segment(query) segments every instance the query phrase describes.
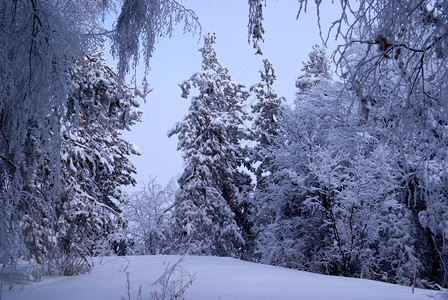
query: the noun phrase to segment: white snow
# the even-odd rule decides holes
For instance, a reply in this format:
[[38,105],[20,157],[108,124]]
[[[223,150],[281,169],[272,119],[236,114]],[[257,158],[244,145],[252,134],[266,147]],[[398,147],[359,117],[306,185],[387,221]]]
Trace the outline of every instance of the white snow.
[[[366,300],[373,299],[392,300],[409,299],[413,300],[428,299],[443,299],[439,292],[417,289],[413,295],[410,287],[389,284],[368,280],[338,277],[321,275],[273,266],[252,263],[230,258],[187,256],[179,265],[196,278],[185,294],[185,299],[233,299],[297,299]],[[10,283],[5,280],[7,276],[3,274],[2,287],[0,299],[9,300],[17,299],[24,300],[28,299],[39,300],[61,299],[65,300],[92,299],[128,299],[126,285],[126,273],[129,273],[131,286],[131,299],[137,299],[140,284],[142,289],[142,299],[151,299],[151,292],[160,288],[152,285],[166,270],[168,264],[172,266],[179,260],[180,256],[129,256],[121,257],[93,258],[95,266],[91,273],[73,277],[51,276],[44,276],[40,282],[15,284],[9,292]]]

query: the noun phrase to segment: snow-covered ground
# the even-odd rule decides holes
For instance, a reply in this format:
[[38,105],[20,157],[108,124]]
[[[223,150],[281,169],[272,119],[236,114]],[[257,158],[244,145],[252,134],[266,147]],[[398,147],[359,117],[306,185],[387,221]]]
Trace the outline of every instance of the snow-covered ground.
[[[184,295],[185,299],[246,299],[317,299],[346,300],[350,299],[363,300],[375,299],[392,300],[409,299],[414,300],[427,299],[443,299],[441,294],[433,291],[417,289],[413,295],[411,288],[374,281],[321,275],[278,267],[246,262],[230,258],[187,256],[181,261],[170,279],[170,283],[178,282],[181,267],[195,278]],[[151,293],[155,291],[161,292],[163,279],[161,275],[179,260],[180,256],[131,256],[121,257],[94,258],[95,266],[91,273],[73,277],[43,277],[42,281],[30,283],[17,283],[18,278],[10,291],[11,284],[3,277],[0,299],[44,300],[59,299],[66,300],[131,299],[151,299]],[[127,274],[130,280],[130,299],[127,290]],[[187,282],[190,277],[184,273],[183,280]],[[141,298],[137,294],[141,285]],[[153,285],[156,280],[160,283]]]

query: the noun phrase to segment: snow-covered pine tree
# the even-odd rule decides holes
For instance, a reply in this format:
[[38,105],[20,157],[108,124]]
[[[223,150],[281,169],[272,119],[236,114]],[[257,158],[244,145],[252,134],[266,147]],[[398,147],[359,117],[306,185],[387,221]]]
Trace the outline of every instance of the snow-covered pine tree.
[[[69,82],[66,72],[76,59],[82,56],[82,51],[90,47],[94,41],[85,35],[87,26],[97,24],[93,8],[90,12],[84,3],[73,1],[65,3],[54,1],[12,1],[2,0],[0,14],[0,89],[0,167],[2,174],[2,188],[0,192],[0,202],[3,207],[0,218],[0,260],[5,263],[17,260],[20,255],[25,254],[20,222],[24,211],[33,213],[33,201],[38,201],[41,205],[50,207],[55,200],[60,186],[59,181],[60,169],[58,164],[60,151],[59,119],[63,113]],[[46,163],[53,164],[45,179],[49,181],[46,189],[53,195],[50,199],[35,199],[30,190],[35,174],[35,167]],[[46,215],[47,220],[51,220],[51,215]],[[93,28],[89,28],[92,33],[97,31]],[[104,10],[97,8],[96,13]]]
[[253,125],[253,135],[256,143],[253,149],[252,156],[252,163],[258,163],[255,173],[257,181],[258,189],[263,183],[263,177],[271,171],[270,168],[274,167],[271,162],[272,158],[272,154],[269,149],[273,146],[275,137],[280,134],[279,118],[281,117],[281,107],[285,100],[283,97],[278,97],[273,88],[276,77],[273,65],[267,59],[263,59],[264,69],[260,70],[261,82],[251,87],[250,91],[256,96],[256,101],[252,106],[252,114],[256,116]]
[[[132,176],[136,169],[129,160],[129,155],[140,155],[138,149],[131,143],[121,138],[121,131],[130,130],[131,126],[141,121],[141,113],[137,97],[144,97],[147,92],[135,88],[131,88],[118,82],[118,77],[106,64],[101,52],[90,56],[86,56],[70,73],[74,88],[69,97],[69,105],[66,114],[65,122],[70,128],[63,136],[62,156],[63,168],[62,177],[65,197],[62,202],[61,213],[58,222],[60,235],[71,242],[83,247],[91,253],[101,250],[102,244],[123,225],[120,206],[126,199],[121,187],[135,184],[135,180]],[[73,109],[78,105],[80,109]]]
[[[54,210],[61,191],[61,166],[60,162],[61,146],[61,120],[67,107],[67,97],[70,91],[70,79],[67,71],[83,58],[84,54],[101,45],[107,37],[114,41],[113,47],[116,58],[120,60],[119,67],[119,77],[124,79],[124,73],[136,65],[140,53],[144,53],[146,68],[158,37],[169,35],[174,29],[174,24],[183,23],[185,31],[200,32],[200,26],[194,13],[174,0],[161,1],[108,0],[70,1],[0,0],[0,96],[0,205],[4,208],[0,212],[0,259],[1,263],[12,263],[25,253],[20,221],[24,212],[31,216],[34,205],[29,201],[36,195],[30,195],[37,166],[49,165],[49,174],[40,179],[48,184],[45,188],[47,199],[34,199],[53,213],[49,214],[45,213],[45,222],[56,224]],[[123,4],[118,22],[112,31],[105,30],[102,25],[105,15]],[[141,41],[146,45],[145,49],[138,48]]]
[[144,95],[138,90],[129,88],[125,85],[119,85],[117,76],[111,69],[104,65],[102,54],[98,53],[80,60],[77,65],[69,71],[70,77],[73,84],[65,114],[60,121],[63,125],[61,131],[61,191],[58,201],[49,205],[45,204],[49,198],[46,179],[51,165],[47,163],[35,166],[37,171],[29,188],[30,202],[33,209],[25,213],[22,221],[26,244],[32,257],[40,264],[49,263],[50,270],[67,274],[74,272],[70,268],[73,259],[79,257],[79,252],[91,255],[110,247],[114,234],[125,225],[119,206],[126,200],[120,186],[136,183],[132,176],[135,171],[127,156],[139,153],[132,144],[120,138],[120,131],[127,129],[140,120],[141,112],[136,109],[139,105],[135,97]]
[[178,149],[182,151],[185,164],[185,169],[179,180],[179,189],[176,196],[176,203],[174,212],[179,236],[175,246],[177,251],[184,253],[208,255],[237,256],[244,243],[237,220],[240,188],[249,181],[249,177],[241,171],[240,167],[244,164],[244,150],[240,142],[246,137],[244,126],[246,115],[243,109],[243,105],[249,95],[243,85],[233,81],[227,68],[223,67],[217,58],[214,47],[216,36],[209,33],[204,38],[204,46],[200,49],[203,59],[201,71],[195,74],[181,84],[183,98],[187,98],[192,87],[199,89],[199,95],[191,97],[191,105],[186,116],[169,132],[169,136],[177,134],[179,140]]
[[247,240],[251,259],[257,260],[257,255],[253,256],[255,247],[256,227],[253,225],[260,223],[258,212],[264,201],[262,199],[270,185],[269,180],[270,176],[275,172],[276,164],[273,163],[274,155],[273,151],[275,147],[274,141],[278,143],[280,139],[276,139],[280,134],[281,129],[280,122],[282,106],[285,102],[285,98],[277,96],[273,88],[276,77],[273,65],[268,59],[263,59],[263,69],[259,71],[261,80],[258,84],[251,86],[250,91],[256,96],[255,100],[251,107],[254,118],[252,126],[252,131],[253,139],[255,143],[250,152],[250,160],[253,167],[256,180],[256,186],[250,201],[248,214],[250,219],[250,236]]
[[312,46],[313,51],[309,53],[309,59],[307,62],[303,62],[303,68],[300,70],[305,73],[296,79],[296,86],[298,89],[298,95],[303,94],[310,90],[314,86],[318,85],[322,80],[332,80],[332,75],[330,62],[326,54],[325,48],[323,48],[316,44]]

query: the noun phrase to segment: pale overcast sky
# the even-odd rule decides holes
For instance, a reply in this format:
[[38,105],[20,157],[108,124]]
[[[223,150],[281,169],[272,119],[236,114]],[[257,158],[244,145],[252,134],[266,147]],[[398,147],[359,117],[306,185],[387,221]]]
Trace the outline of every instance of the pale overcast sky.
[[[318,34],[317,20],[312,0],[307,14],[296,20],[299,4],[295,1],[268,1],[264,11],[265,44],[261,44],[264,56],[254,55],[255,51],[248,43],[247,29],[248,19],[248,5],[246,0],[188,0],[181,3],[195,11],[202,26],[202,36],[208,32],[216,32],[217,38],[215,50],[221,63],[229,68],[234,80],[245,84],[247,88],[259,81],[259,71],[262,67],[262,60],[267,57],[273,64],[276,71],[277,81],[274,87],[280,96],[284,96],[291,102],[296,91],[295,80],[301,72],[302,61],[306,61],[313,44],[322,44]],[[136,178],[139,183],[137,189],[141,189],[141,183],[147,181],[150,176],[156,176],[159,183],[165,185],[177,174],[182,173],[183,165],[181,153],[177,151],[177,136],[168,139],[167,132],[188,112],[189,100],[180,97],[181,91],[178,84],[187,79],[194,73],[201,70],[201,55],[198,50],[203,44],[202,37],[198,44],[199,36],[192,37],[190,33],[183,35],[180,25],[171,39],[162,38],[157,45],[151,63],[151,69],[148,80],[153,90],[141,106],[144,113],[142,122],[133,127],[132,131],[124,134],[125,138],[137,145],[142,152],[142,156],[130,158],[138,170]],[[329,6],[326,15],[331,14],[331,9],[337,9],[337,6]],[[126,189],[131,192],[136,188]]]

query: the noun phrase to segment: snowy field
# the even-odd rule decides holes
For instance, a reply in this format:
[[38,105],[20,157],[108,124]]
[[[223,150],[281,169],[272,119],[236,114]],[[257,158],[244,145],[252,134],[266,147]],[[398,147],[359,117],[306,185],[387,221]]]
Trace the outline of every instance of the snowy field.
[[[441,294],[434,291],[416,289],[413,295],[411,288],[374,281],[321,275],[278,267],[251,263],[229,258],[188,256],[184,258],[177,266],[169,279],[167,286],[174,283],[178,284],[183,269],[183,282],[194,279],[184,294],[184,299],[246,299],[295,299],[368,300],[372,299],[397,300],[444,299]],[[132,256],[128,257],[117,257],[97,258],[93,260],[95,267],[91,273],[73,277],[45,277],[39,282],[28,283],[20,280],[20,273],[12,277],[16,284],[11,285],[4,273],[2,276],[2,288],[0,296],[1,300],[20,299],[41,300],[61,299],[66,300],[93,299],[124,299],[128,300],[151,299],[154,292],[162,293],[163,274],[177,263],[180,257],[176,256]],[[128,295],[127,282],[128,274],[131,288]]]

